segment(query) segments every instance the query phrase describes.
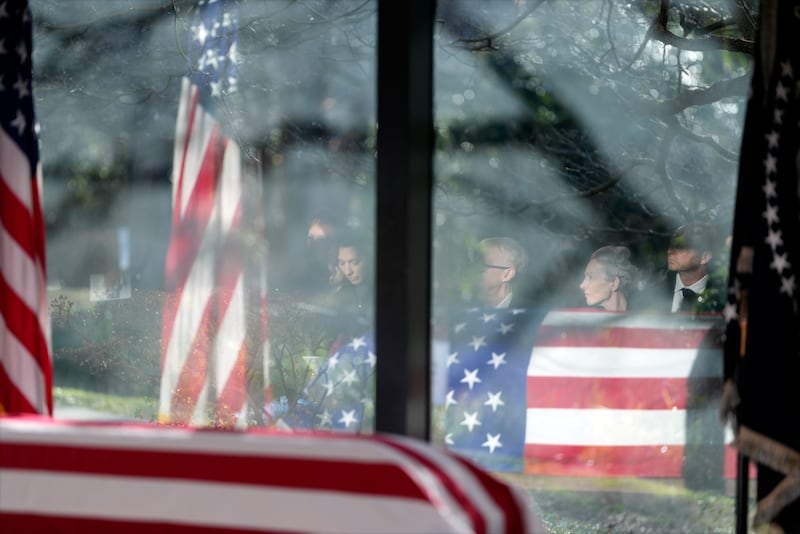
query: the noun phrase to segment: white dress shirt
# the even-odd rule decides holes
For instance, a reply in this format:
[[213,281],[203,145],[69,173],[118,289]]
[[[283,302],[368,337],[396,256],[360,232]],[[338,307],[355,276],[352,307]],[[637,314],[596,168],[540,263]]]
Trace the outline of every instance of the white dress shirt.
[[676,275],[675,287],[673,295],[672,308],[672,312],[678,311],[683,300],[683,295],[680,289],[687,288],[698,294],[702,293],[706,287],[708,279],[708,275],[703,276],[700,280],[689,286],[685,286],[682,282],[679,275]]

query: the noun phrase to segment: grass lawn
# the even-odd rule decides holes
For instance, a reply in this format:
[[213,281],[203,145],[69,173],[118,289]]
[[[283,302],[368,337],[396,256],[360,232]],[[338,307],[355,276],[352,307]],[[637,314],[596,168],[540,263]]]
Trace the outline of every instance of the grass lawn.
[[735,481],[730,481],[725,494],[694,491],[684,488],[680,480],[666,479],[606,478],[568,478],[497,474],[500,478],[525,490],[540,510],[548,530],[555,534],[622,533],[680,533],[695,534],[735,532],[735,501],[733,490]]
[[53,398],[56,412],[63,408],[81,408],[116,418],[133,419],[148,421],[157,421],[158,402],[157,398],[141,397],[129,397],[99,393],[79,389],[55,387],[53,391]]

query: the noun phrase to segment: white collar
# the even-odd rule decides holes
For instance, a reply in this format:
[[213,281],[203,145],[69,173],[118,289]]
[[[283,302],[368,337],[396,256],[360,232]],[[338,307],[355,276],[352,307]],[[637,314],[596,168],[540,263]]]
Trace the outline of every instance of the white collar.
[[689,286],[685,286],[681,280],[680,275],[677,272],[676,275],[675,287],[674,292],[680,292],[680,289],[687,288],[699,294],[705,290],[708,280],[708,274],[704,275],[700,280]]
[[510,292],[507,296],[494,307],[497,308],[508,308],[510,307],[511,299],[512,301],[513,292]]

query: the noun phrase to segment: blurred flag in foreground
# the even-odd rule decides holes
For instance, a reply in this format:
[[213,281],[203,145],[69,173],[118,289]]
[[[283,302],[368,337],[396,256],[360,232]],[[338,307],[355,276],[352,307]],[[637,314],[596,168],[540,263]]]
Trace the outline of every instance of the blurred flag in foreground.
[[[264,257],[258,253],[263,243],[260,193],[257,180],[246,179],[239,146],[225,132],[217,112],[227,108],[223,101],[236,91],[238,21],[234,11],[235,3],[226,1],[200,1],[196,10],[189,49],[190,73],[183,79],[176,129],[173,166],[173,209],[172,234],[167,253],[165,283],[168,294],[164,309],[162,332],[162,371],[159,419],[162,423],[224,426],[243,426],[247,424],[248,388],[255,381],[255,389],[263,391],[267,336]],[[251,402],[251,413],[262,413],[263,396]]]
[[50,327],[46,289],[45,236],[41,207],[41,178],[32,93],[32,22],[26,1],[3,3],[0,19],[0,153],[0,413],[29,413],[52,414],[52,366],[49,343]]
[[101,533],[288,533],[313,532],[379,534],[452,533],[541,534],[548,532],[530,494],[425,441],[390,435],[367,436],[328,432],[300,435],[259,429],[231,432],[112,422],[59,422],[28,416],[0,418],[0,521],[4,532],[44,533],[59,532]]
[[753,526],[774,522],[785,532],[800,532],[800,279],[800,72],[800,48],[797,40],[800,33],[800,9],[796,1],[763,0],[761,4],[760,31],[743,136],[731,255],[729,302],[725,310],[728,327],[725,355],[726,401],[723,408],[736,417],[736,449],[758,465],[757,508]]

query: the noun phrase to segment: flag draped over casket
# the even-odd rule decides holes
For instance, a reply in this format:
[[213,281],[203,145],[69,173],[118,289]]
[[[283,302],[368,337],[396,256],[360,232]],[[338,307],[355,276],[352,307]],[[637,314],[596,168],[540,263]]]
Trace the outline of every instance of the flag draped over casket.
[[761,5],[760,30],[743,137],[731,256],[729,303],[725,310],[728,327],[725,353],[726,401],[723,408],[735,416],[737,449],[758,464],[757,509],[754,525],[774,521],[787,531],[800,531],[800,344],[800,159],[800,48],[797,41],[800,30],[797,1],[762,0]]
[[400,436],[367,436],[331,433],[292,434],[262,429],[239,431],[158,427],[150,424],[89,423],[6,417],[0,419],[0,521],[5,532],[45,533],[58,532],[104,533],[183,532],[224,533],[397,533],[487,533],[528,534],[547,532],[529,496],[464,460],[424,442]]

